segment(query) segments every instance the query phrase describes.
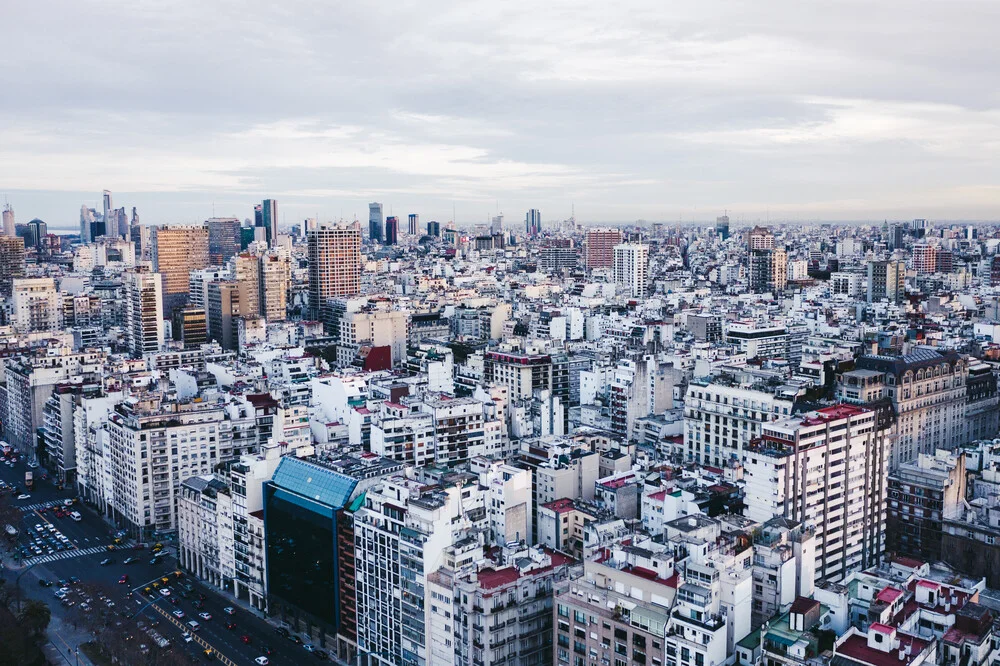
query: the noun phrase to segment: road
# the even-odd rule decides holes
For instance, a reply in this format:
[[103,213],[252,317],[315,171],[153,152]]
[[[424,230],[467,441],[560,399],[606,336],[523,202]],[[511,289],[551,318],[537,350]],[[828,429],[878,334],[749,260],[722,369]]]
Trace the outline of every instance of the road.
[[[199,662],[204,660],[203,651],[208,647],[219,655],[218,662],[227,665],[254,666],[256,657],[264,655],[263,646],[271,647],[270,664],[280,666],[323,662],[292,641],[281,637],[266,621],[188,576],[175,577],[176,561],[171,553],[155,566],[149,563],[153,555],[148,548],[134,549],[126,545],[107,551],[114,537],[111,529],[98,515],[78,503],[72,507],[83,515],[83,521],[55,517],[50,510],[35,509],[40,503],[62,501],[72,496],[70,492],[57,490],[49,483],[41,482],[31,492],[31,499],[20,502],[23,512],[18,539],[19,545],[25,544],[27,535],[36,532],[36,525],[42,525],[43,533],[50,534],[49,523],[68,539],[69,549],[51,554],[33,555],[19,563],[10,563],[12,570],[4,572],[9,580],[24,571],[20,584],[24,598],[38,598],[48,603],[53,613],[70,622],[77,612],[54,599],[54,587],[41,587],[39,579],[55,581],[78,577],[83,587],[100,591],[121,610],[129,609],[129,616],[141,610],[140,618],[147,623],[158,622],[156,630],[169,640],[173,650],[186,652]],[[153,604],[143,590],[166,576],[176,604],[157,593]],[[0,479],[23,482],[24,464],[18,464],[14,469],[0,464]],[[182,625],[193,618],[201,624],[194,640],[188,642],[183,639]],[[171,613],[178,608],[187,615],[178,623]],[[201,612],[210,612],[211,620],[205,621],[196,616]],[[188,594],[180,587],[181,583],[190,584],[194,590]],[[230,606],[236,608],[233,616],[227,615],[223,609]],[[225,629],[225,622],[230,619],[237,625],[232,629]],[[129,582],[121,586],[118,581],[126,573]],[[109,557],[114,561],[103,567],[99,562]],[[123,561],[133,556],[138,560],[127,565]],[[251,639],[248,645],[240,639],[245,635]],[[70,596],[78,602],[75,589]],[[194,607],[199,601],[204,608]]]

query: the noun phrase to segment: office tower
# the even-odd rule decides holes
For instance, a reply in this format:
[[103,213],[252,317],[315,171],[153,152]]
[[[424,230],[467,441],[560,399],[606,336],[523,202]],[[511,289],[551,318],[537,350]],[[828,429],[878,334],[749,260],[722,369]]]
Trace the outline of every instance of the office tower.
[[12,323],[17,333],[27,333],[59,330],[60,326],[61,299],[53,278],[17,278],[12,281]]
[[164,316],[171,316],[175,308],[184,305],[188,300],[190,271],[206,268],[209,264],[209,232],[207,226],[164,226],[153,228],[151,233],[152,259],[154,271],[162,275],[163,311]]
[[278,221],[277,200],[265,199],[262,204],[262,210],[261,225],[266,231],[266,240],[269,247],[274,247],[277,241],[278,231]]
[[243,291],[238,281],[215,281],[208,284],[208,294],[207,313],[209,337],[220,344],[224,349],[235,350],[239,348],[237,319],[243,314],[241,298]]
[[539,209],[530,209],[526,215],[526,232],[529,236],[533,237],[539,234],[541,230],[541,215]]
[[382,203],[373,202],[369,204],[369,239],[374,242],[376,241],[381,243],[383,240],[383,220]]
[[386,218],[385,227],[385,234],[384,243],[387,245],[396,245],[398,242],[398,234],[399,222],[397,216],[390,216]]
[[5,236],[13,237],[16,236],[15,214],[13,209],[8,202],[4,207],[2,214],[3,232]]
[[242,251],[248,249],[249,245],[254,242],[256,230],[260,227],[252,226],[245,226],[240,228],[240,250]]
[[124,273],[126,317],[126,332],[130,353],[135,358],[143,358],[145,354],[157,352],[162,348],[164,341],[164,322],[162,300],[162,277],[159,273],[131,271]]
[[214,217],[209,219],[205,222],[209,232],[209,259],[212,265],[220,265],[225,263],[240,251],[240,221],[236,218]]
[[208,341],[207,330],[207,315],[203,308],[192,305],[188,305],[175,310],[173,316],[173,339],[182,343],[187,350],[197,348]]
[[434,237],[440,237],[440,224],[436,221],[431,221],[427,223],[427,235]]
[[232,272],[234,279],[241,287],[241,313],[247,316],[258,315],[261,309],[260,296],[260,286],[261,282],[260,269],[260,259],[256,254],[243,253],[232,258]]
[[617,229],[602,228],[589,230],[586,235],[586,269],[591,270],[598,268],[612,268],[614,264],[614,248],[622,242],[623,238],[621,230]]
[[727,240],[730,235],[730,221],[728,215],[717,217],[715,229],[716,234],[722,238],[722,240]]
[[419,214],[408,214],[408,235],[412,236],[416,236],[419,232]]
[[263,216],[263,204],[255,204],[254,207],[254,227],[264,227]]
[[746,505],[745,515],[755,522],[763,523],[776,516],[813,526],[815,530],[816,576],[818,580],[837,582],[853,572],[880,563],[885,548],[886,484],[888,466],[889,432],[880,427],[878,412],[860,406],[841,404],[763,424],[764,437],[751,441],[745,455]]
[[898,261],[869,261],[867,265],[867,278],[866,299],[869,303],[876,302],[886,299],[894,303],[899,303],[905,295],[905,278],[906,272],[905,263]]
[[105,233],[112,236],[117,235],[117,219],[114,215],[114,209],[112,203],[112,193],[108,190],[103,190],[103,220],[105,224]]
[[285,321],[286,317],[288,294],[290,279],[290,262],[288,258],[275,251],[271,251],[260,257],[260,313],[269,322]]
[[331,297],[353,295],[361,291],[361,233],[357,223],[350,225],[323,225],[308,234],[308,265],[310,317],[315,320],[321,320],[327,299]]
[[503,230],[503,214],[499,214],[491,218],[490,230],[490,234],[493,235],[502,234]]
[[648,294],[648,253],[649,249],[647,245],[636,243],[624,243],[614,247],[614,278],[616,285],[623,287],[626,293],[632,298],[646,298]]
[[94,209],[88,208],[85,204],[81,206],[80,215],[80,233],[81,241],[86,244],[92,242],[93,239],[91,235],[92,230],[92,226],[95,221],[95,213]]
[[43,243],[47,233],[47,226],[45,222],[37,218],[35,218],[28,223],[28,241],[26,245],[33,247],[39,252],[42,252]]
[[117,238],[123,238],[127,239],[130,238],[131,234],[129,226],[128,216],[124,207],[115,210],[115,215],[117,219],[117,232],[115,236]]
[[25,272],[25,252],[24,239],[16,236],[5,236],[0,237],[0,297],[6,298],[12,296],[12,284],[14,279],[23,277]]

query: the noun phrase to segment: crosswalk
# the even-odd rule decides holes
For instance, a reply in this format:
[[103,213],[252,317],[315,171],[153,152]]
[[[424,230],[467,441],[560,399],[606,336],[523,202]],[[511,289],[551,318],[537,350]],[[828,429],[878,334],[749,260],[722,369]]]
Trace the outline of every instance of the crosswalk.
[[89,555],[100,553],[106,551],[107,546],[95,546],[86,548],[61,551],[46,555],[22,559],[22,566],[27,566]]
[[57,501],[50,501],[48,502],[43,502],[27,505],[21,506],[19,507],[22,511],[27,512],[34,511],[39,509],[44,508],[55,506],[60,503]]

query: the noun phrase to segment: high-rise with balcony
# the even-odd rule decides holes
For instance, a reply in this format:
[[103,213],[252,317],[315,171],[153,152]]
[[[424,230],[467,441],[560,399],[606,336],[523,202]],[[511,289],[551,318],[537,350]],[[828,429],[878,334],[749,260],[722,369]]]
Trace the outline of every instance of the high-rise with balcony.
[[209,227],[203,226],[172,226],[154,227],[151,233],[152,255],[154,271],[162,275],[163,309],[164,316],[171,316],[174,308],[185,305],[189,294],[189,280],[191,271],[203,269],[209,265]]
[[4,235],[10,237],[16,237],[16,231],[15,216],[13,208],[7,203],[4,207],[2,214],[2,230]]
[[25,267],[25,252],[24,239],[13,235],[0,236],[0,297],[11,297],[14,279],[24,277]]
[[646,244],[632,243],[624,243],[614,247],[614,280],[616,285],[623,289],[626,296],[632,298],[646,298],[648,294],[648,278],[649,248]]
[[310,316],[315,320],[322,320],[327,299],[336,296],[349,296],[361,292],[361,231],[356,223],[351,225],[322,225],[308,233],[308,250],[309,306]]
[[599,268],[612,268],[614,264],[614,248],[622,243],[623,237],[621,230],[607,228],[603,229],[590,229],[586,235],[586,269],[591,270]]
[[125,289],[127,320],[127,336],[130,353],[136,358],[142,358],[145,354],[159,351],[164,342],[164,320],[162,306],[162,276],[156,273],[132,271],[124,274],[123,279]]

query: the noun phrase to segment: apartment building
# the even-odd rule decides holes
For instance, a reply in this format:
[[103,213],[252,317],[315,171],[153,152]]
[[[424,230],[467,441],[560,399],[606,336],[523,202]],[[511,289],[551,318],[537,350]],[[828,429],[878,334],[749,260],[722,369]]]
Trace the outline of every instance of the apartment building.
[[899,464],[888,476],[887,527],[887,549],[891,552],[933,562],[944,559],[943,546],[944,520],[955,520],[961,515],[966,496],[967,479],[965,453],[937,450],[933,456],[920,453],[916,460]]
[[45,331],[57,331],[61,326],[61,300],[53,278],[16,278],[12,280],[11,322],[18,333],[27,333]]
[[590,271],[600,268],[612,268],[614,264],[614,248],[622,242],[623,238],[621,230],[615,229],[602,228],[588,230],[585,241],[586,247],[585,258],[586,268]]
[[127,338],[130,352],[134,358],[143,358],[145,354],[157,352],[163,347],[165,334],[162,301],[162,282],[161,275],[157,273],[127,272],[123,277],[125,288]]
[[762,425],[762,434],[749,445],[745,455],[746,517],[764,523],[777,515],[795,521],[815,531],[816,579],[838,582],[851,572],[878,562],[885,550],[886,478],[888,471],[887,433],[877,427],[877,413],[858,406],[839,405]]
[[195,476],[211,474],[218,463],[223,461],[222,451],[231,450],[230,435],[222,400],[203,400],[196,402],[180,402],[154,392],[148,395],[131,397],[118,404],[109,417],[107,426],[111,454],[109,467],[113,485],[110,503],[114,520],[137,538],[147,539],[159,533],[177,530],[177,508],[182,480]]
[[162,310],[165,316],[172,316],[173,310],[186,304],[188,298],[190,272],[209,267],[209,230],[207,226],[162,226],[152,228],[151,233],[152,259],[154,271],[162,275],[162,293],[163,299]]
[[178,565],[203,581],[218,588],[228,589],[235,575],[231,561],[233,552],[232,527],[232,499],[229,485],[221,479],[211,474],[190,477],[181,483],[177,505]]

